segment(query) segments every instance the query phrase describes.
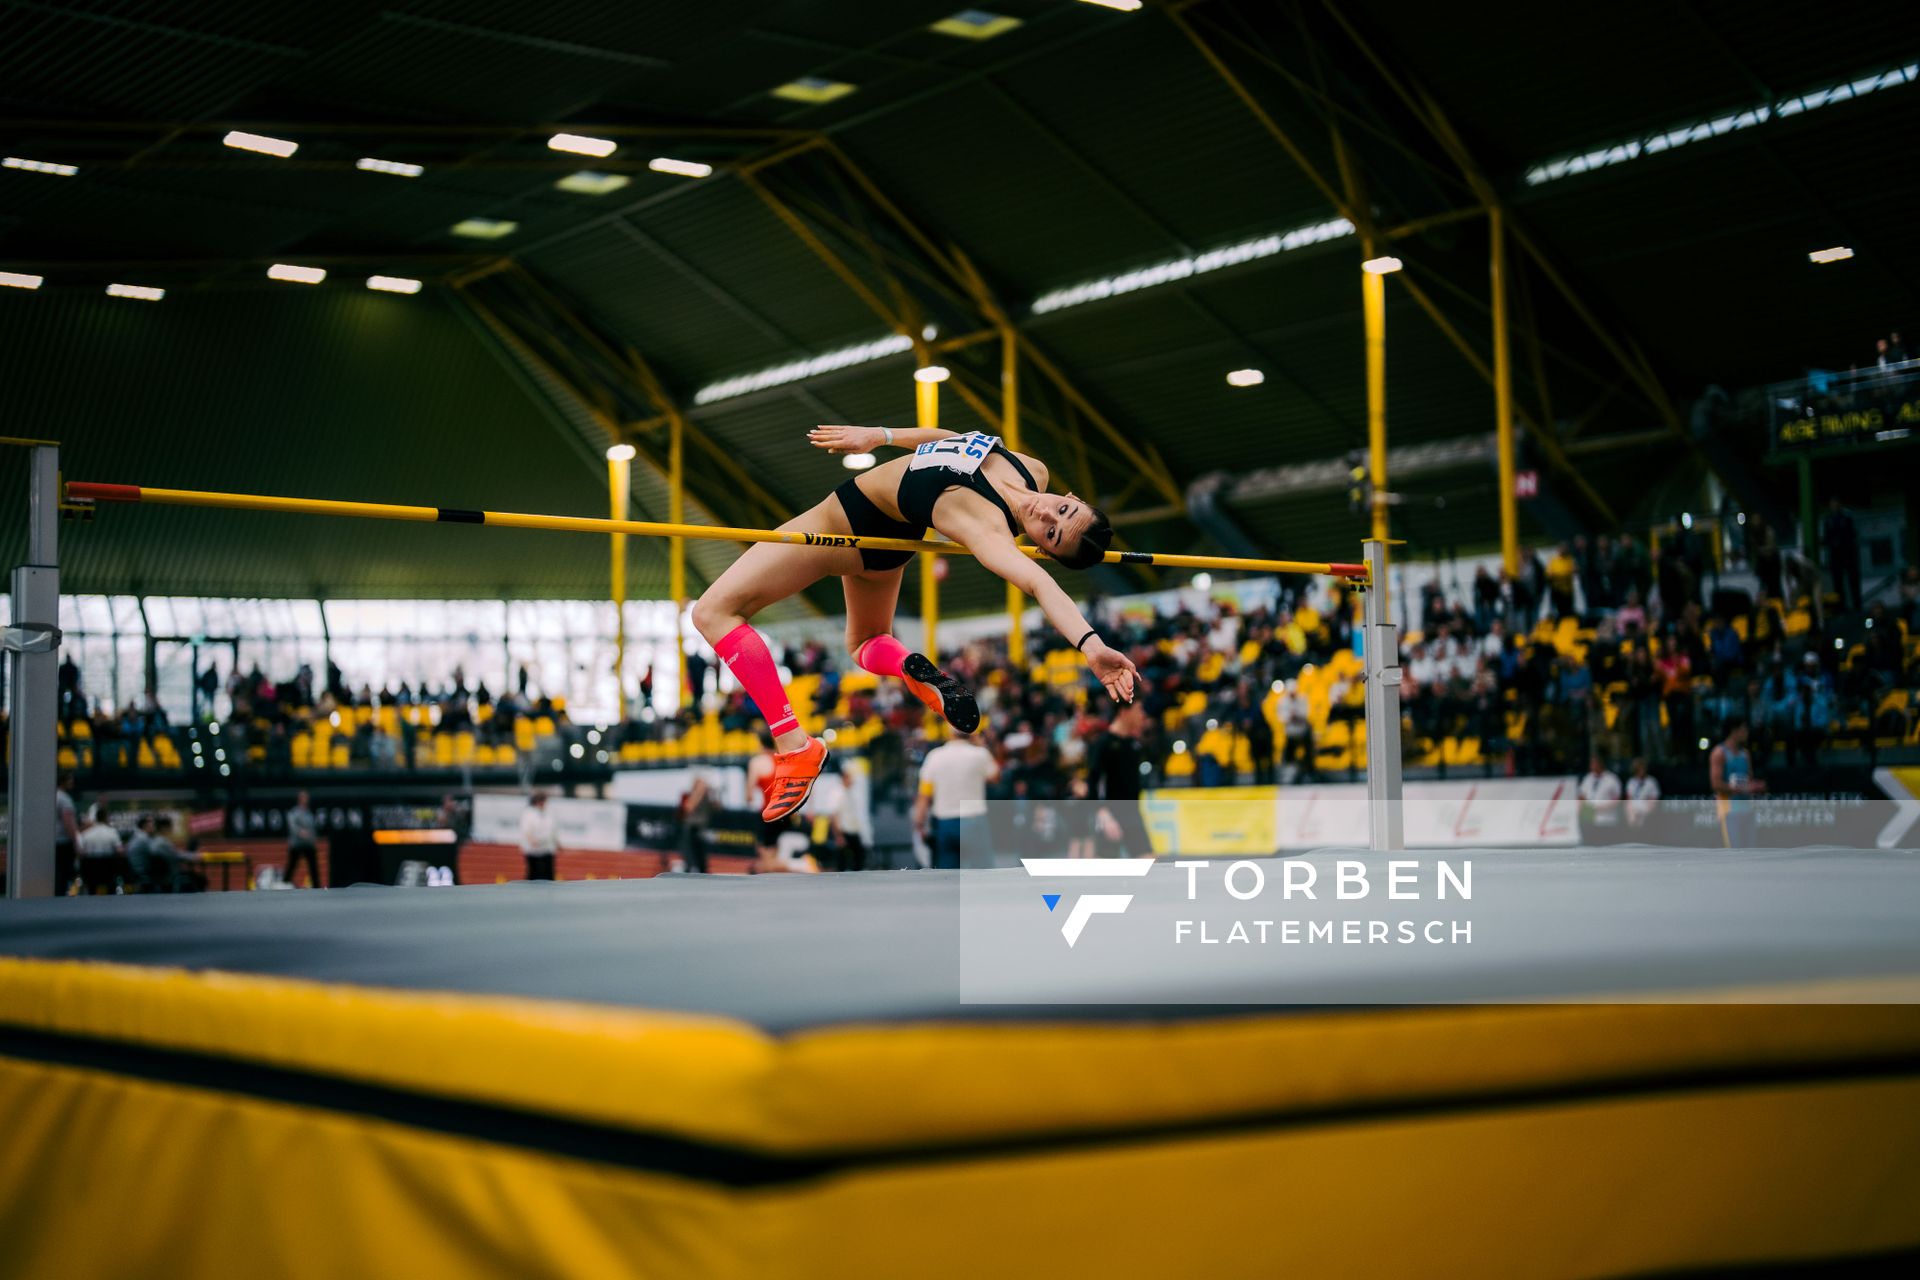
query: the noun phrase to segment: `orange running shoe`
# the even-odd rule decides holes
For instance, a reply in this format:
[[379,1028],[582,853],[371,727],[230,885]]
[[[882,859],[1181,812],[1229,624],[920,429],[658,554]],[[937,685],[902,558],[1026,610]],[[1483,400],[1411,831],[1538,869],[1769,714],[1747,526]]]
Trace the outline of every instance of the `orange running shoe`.
[[911,652],[902,662],[902,675],[909,690],[932,711],[940,715],[957,731],[963,734],[972,734],[978,729],[980,718],[977,704],[973,693],[953,677],[942,671],[926,656]]
[[773,773],[765,785],[768,799],[762,813],[763,822],[775,822],[785,817],[805,804],[828,759],[827,747],[820,739],[809,737],[806,745],[792,752],[775,754]]

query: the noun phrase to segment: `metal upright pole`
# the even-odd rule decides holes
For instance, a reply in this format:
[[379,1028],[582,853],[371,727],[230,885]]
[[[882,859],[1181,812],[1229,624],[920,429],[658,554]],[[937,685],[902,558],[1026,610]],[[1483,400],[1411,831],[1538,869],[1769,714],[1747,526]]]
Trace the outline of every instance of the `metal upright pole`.
[[30,449],[29,533],[26,563],[15,567],[12,578],[12,625],[5,630],[5,647],[12,657],[12,711],[10,726],[7,891],[9,898],[46,897],[56,893],[54,847],[56,835],[58,606],[57,529],[59,498],[58,448],[50,445],[36,445]]
[[[1371,537],[1376,541],[1390,537],[1389,523],[1387,460],[1385,289],[1385,274],[1363,270],[1363,312],[1365,336],[1366,391],[1369,449],[1369,476],[1372,488]],[[1376,581],[1376,590],[1385,585]]]
[[[1002,434],[1006,448],[1018,452],[1022,449],[1018,396],[1018,338],[1009,327],[1001,331],[1002,355],[1001,395],[1002,399]],[[1005,588],[1008,623],[1008,653],[1010,666],[1016,672],[1024,671],[1026,666],[1023,619],[1027,601],[1023,591],[1009,582]]]
[[1400,692],[1401,672],[1398,661],[1397,634],[1384,591],[1388,570],[1387,542],[1368,539],[1365,550],[1370,579],[1364,601],[1365,620],[1364,650],[1368,769],[1367,776],[1370,848],[1378,852],[1404,849]]
[[[921,612],[924,632],[923,651],[930,660],[938,664],[937,633],[939,610],[939,589],[935,554],[923,551],[919,556],[920,594]],[[939,381],[944,380],[945,370],[938,370],[939,376],[932,376],[934,369],[924,366],[916,372],[916,425],[923,429],[937,429],[939,424]]]
[[[674,610],[675,704],[677,710],[686,694],[687,680],[684,622],[687,607],[686,568],[686,538],[676,535],[669,541],[669,590]],[[685,477],[684,472],[684,447],[685,421],[683,415],[676,409],[669,414],[669,523],[684,524]]]

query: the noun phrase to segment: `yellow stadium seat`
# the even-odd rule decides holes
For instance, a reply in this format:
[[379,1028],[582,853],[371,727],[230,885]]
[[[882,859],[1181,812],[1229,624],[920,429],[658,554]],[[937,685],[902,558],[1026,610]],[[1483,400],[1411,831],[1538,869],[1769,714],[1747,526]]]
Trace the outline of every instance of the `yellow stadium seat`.
[[62,770],[70,770],[78,767],[78,755],[71,747],[60,747],[57,753],[57,767]]
[[332,745],[331,758],[332,767],[343,769],[349,767],[351,759],[349,745],[343,741]]

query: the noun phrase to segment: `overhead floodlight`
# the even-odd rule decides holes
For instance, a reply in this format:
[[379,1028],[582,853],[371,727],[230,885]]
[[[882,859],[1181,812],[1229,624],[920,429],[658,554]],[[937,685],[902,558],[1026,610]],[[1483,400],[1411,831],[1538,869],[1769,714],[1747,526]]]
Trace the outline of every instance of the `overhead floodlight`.
[[634,445],[627,443],[620,443],[609,447],[604,454],[608,462],[630,462],[636,455],[637,451]]
[[466,219],[454,225],[451,229],[453,234],[469,238],[488,240],[498,239],[511,234],[519,228],[515,221],[475,217]]
[[230,148],[287,158],[295,154],[299,146],[297,142],[237,130],[228,132],[223,139],[223,144]]
[[1190,257],[1174,259],[1050,291],[1032,301],[1029,309],[1036,315],[1149,288],[1175,283],[1195,276],[1355,234],[1353,224],[1341,217],[1231,244]]
[[1535,186],[1689,145],[1900,86],[1920,82],[1920,63],[1909,63],[1902,66],[1869,72],[1795,96],[1758,104],[1709,119],[1685,123],[1530,167],[1525,174],[1526,184]]
[[270,266],[267,272],[268,278],[279,281],[309,284],[319,284],[325,280],[327,273],[325,269],[313,267],[277,263]]
[[45,281],[43,276],[34,274],[0,271],[0,286],[33,290],[39,289]]
[[421,176],[425,168],[417,164],[393,161],[369,157],[362,157],[356,161],[356,168],[361,170],[411,178]]
[[0,167],[30,172],[59,176],[74,176],[79,172],[76,166],[12,156],[7,156],[0,160]]
[[611,155],[619,145],[613,140],[566,133],[559,133],[549,138],[547,146],[552,150],[601,158]]
[[1854,251],[1848,246],[1833,246],[1810,252],[1808,256],[1810,261],[1815,264],[1827,264],[1847,260],[1854,257]]
[[931,365],[917,369],[914,374],[914,378],[917,382],[937,384],[946,381],[950,376],[950,372],[945,366]]
[[1399,258],[1390,256],[1383,256],[1366,260],[1361,264],[1362,270],[1370,274],[1380,275],[1392,273],[1402,270],[1404,264]]
[[1264,372],[1258,369],[1247,368],[1230,371],[1226,376],[1226,381],[1233,387],[1248,387],[1260,385],[1264,382],[1265,378]]
[[844,455],[843,460],[843,465],[846,469],[857,471],[869,469],[875,465],[877,459],[873,453],[855,453]]
[[1139,10],[1142,6],[1142,0],[1083,0],[1083,2],[1120,11],[1130,12]]
[[373,275],[366,280],[367,288],[377,291],[405,294],[415,294],[421,291],[424,283],[417,279],[384,275]]
[[554,183],[557,189],[574,193],[598,196],[612,193],[629,185],[631,180],[626,174],[582,170],[566,176]]
[[693,399],[694,404],[701,405],[799,381],[836,370],[866,363],[911,350],[913,345],[910,336],[895,333],[875,340],[838,349],[805,359],[783,363],[754,372],[717,381],[696,390]]
[[649,161],[649,168],[653,171],[695,178],[703,178],[711,175],[713,170],[712,166],[701,162],[682,160],[669,157],[656,157]]
[[105,288],[105,292],[108,296],[154,302],[162,300],[165,295],[165,288],[117,283],[110,283]]

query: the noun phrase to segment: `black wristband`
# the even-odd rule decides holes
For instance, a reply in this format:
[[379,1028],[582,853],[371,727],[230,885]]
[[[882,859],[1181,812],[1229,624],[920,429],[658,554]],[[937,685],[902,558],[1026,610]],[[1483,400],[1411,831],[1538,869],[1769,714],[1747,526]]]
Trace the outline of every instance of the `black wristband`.
[[1097,634],[1097,628],[1090,628],[1076,643],[1075,647],[1077,651],[1083,651],[1082,647],[1087,639],[1091,638]]

